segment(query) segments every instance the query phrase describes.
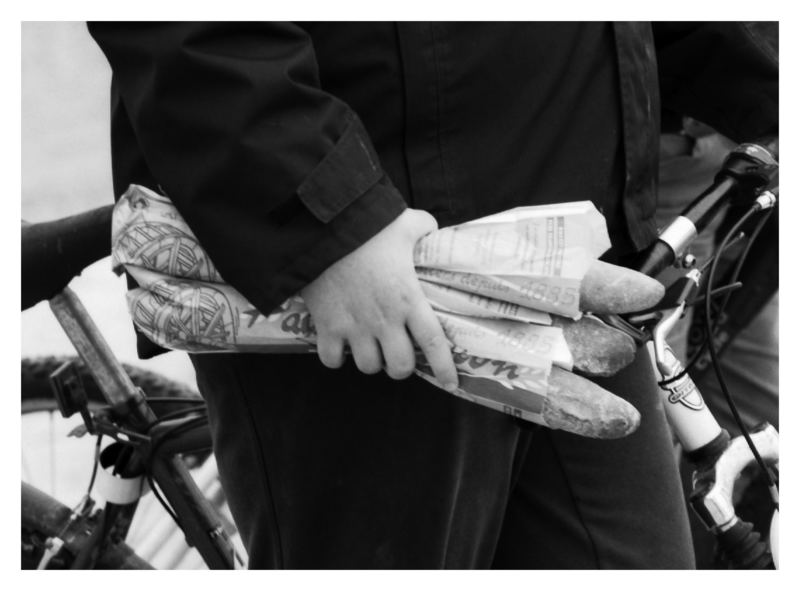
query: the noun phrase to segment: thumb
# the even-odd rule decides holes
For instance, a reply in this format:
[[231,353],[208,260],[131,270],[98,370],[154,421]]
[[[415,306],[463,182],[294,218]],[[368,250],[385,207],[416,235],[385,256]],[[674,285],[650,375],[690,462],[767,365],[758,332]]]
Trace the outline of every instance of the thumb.
[[411,234],[415,241],[432,232],[438,230],[438,224],[435,218],[427,211],[409,208],[400,215],[405,217],[404,221],[406,228]]

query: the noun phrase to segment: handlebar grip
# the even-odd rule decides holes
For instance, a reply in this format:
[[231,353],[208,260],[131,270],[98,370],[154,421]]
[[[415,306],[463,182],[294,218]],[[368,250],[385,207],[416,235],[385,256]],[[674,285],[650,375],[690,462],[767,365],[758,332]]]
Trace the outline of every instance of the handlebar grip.
[[654,276],[673,263],[698,234],[703,231],[725,203],[747,200],[752,201],[757,197],[757,190],[769,184],[777,172],[777,162],[767,148],[754,144],[741,144],[730,153],[711,186],[686,207],[680,216],[661,232],[657,241],[644,252],[635,268],[646,275]]
[[26,309],[43,300],[51,298],[65,288],[67,284],[87,266],[110,254],[112,205],[107,205],[86,212],[52,221],[36,223],[23,223],[21,230],[22,310]]
[[730,564],[730,568],[737,569],[750,569],[771,570],[775,568],[773,560],[767,544],[763,541],[761,535],[753,530],[753,526],[750,522],[737,521],[732,527],[720,533],[716,537],[724,557]]

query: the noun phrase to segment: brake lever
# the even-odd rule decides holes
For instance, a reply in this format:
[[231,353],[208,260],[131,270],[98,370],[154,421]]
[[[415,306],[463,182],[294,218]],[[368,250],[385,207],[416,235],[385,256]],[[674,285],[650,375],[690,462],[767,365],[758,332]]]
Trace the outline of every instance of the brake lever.
[[729,438],[706,406],[698,389],[667,342],[666,337],[682,316],[689,300],[693,298],[698,289],[701,273],[698,269],[692,269],[684,276],[675,281],[666,291],[661,301],[653,308],[625,316],[605,315],[601,317],[607,324],[621,330],[633,338],[636,343],[648,347],[655,372],[660,378],[658,385],[663,394],[666,413],[685,451],[698,456],[696,460],[701,462],[712,461],[721,451],[720,446],[726,445]]
[[693,298],[697,291],[699,283],[700,271],[692,270],[685,276],[676,280],[666,291],[661,300],[651,308],[622,316],[610,314],[599,315],[600,319],[610,326],[616,328],[629,335],[639,347],[655,339],[654,331],[658,330],[658,343],[666,343],[666,336],[684,313],[688,302]]
[[663,379],[671,378],[674,364],[667,359],[667,336],[675,326],[684,314],[688,302],[693,298],[699,287],[701,273],[694,268],[683,277],[674,282],[666,292],[662,301],[657,307],[660,312],[660,316],[651,330],[651,335],[653,346],[655,363]]

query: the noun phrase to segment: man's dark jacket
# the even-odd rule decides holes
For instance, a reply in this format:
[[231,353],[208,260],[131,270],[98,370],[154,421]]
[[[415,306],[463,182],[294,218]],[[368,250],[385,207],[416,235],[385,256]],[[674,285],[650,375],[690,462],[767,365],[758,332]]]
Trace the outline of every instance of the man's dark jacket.
[[519,205],[590,199],[606,214],[615,249],[621,253],[640,249],[653,239],[660,104],[705,122],[735,140],[751,140],[777,131],[777,57],[750,28],[736,23],[384,23],[96,23],[89,28],[113,67],[112,131],[115,192],[118,196],[133,182],[162,191],[172,199],[225,278],[265,314],[387,225],[407,206],[430,210],[442,227]]

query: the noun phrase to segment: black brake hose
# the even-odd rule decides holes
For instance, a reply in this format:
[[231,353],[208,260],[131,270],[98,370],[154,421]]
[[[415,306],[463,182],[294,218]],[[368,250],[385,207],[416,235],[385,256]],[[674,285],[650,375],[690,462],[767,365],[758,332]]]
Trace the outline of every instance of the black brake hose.
[[[749,254],[752,247],[767,222],[774,211],[773,209],[768,209],[756,225],[738,260],[730,279],[730,283],[737,281],[741,272],[746,259]],[[726,308],[733,293],[728,293],[722,302],[719,307],[720,312]]]
[[[149,452],[150,462],[156,453],[167,438],[178,436],[190,430],[203,423],[207,423],[208,419],[206,415],[203,415],[187,420],[187,422],[172,428],[162,434],[158,441],[157,440]],[[181,524],[177,515],[157,489],[152,475],[152,471],[148,470],[148,481],[155,496],[165,510],[180,528]]]
[[[723,240],[712,263],[706,288],[705,313],[705,324],[707,336],[707,344],[713,367],[722,392],[730,409],[735,422],[752,453],[770,490],[771,496],[776,507],[778,507],[777,496],[777,486],[768,467],[755,446],[733,400],[723,376],[714,341],[714,327],[712,323],[712,299],[710,295],[713,290],[713,283],[719,261],[726,245],[740,229],[750,218],[762,209],[756,203],[729,231]],[[747,251],[764,224],[762,219],[757,226],[742,256],[746,256]],[[726,300],[716,313],[721,316]]]

